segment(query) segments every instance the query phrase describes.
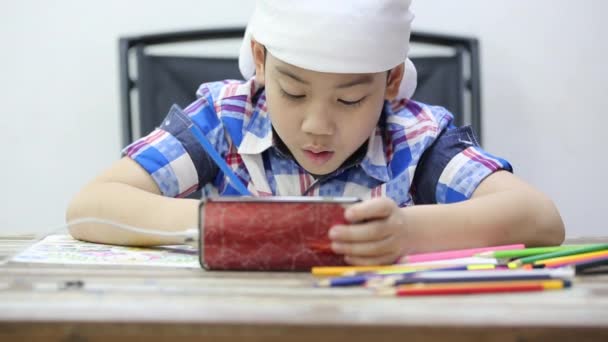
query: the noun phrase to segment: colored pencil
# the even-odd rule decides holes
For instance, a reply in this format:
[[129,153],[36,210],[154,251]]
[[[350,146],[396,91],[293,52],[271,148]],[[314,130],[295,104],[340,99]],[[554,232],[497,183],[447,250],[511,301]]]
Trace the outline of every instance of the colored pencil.
[[521,249],[525,247],[523,244],[513,244],[511,245],[507,245],[487,247],[445,251],[439,252],[426,253],[407,255],[403,257],[400,261],[400,263],[412,263],[428,261],[452,259],[470,257],[474,256],[476,254],[488,251],[508,250]]
[[385,286],[385,284],[390,284],[395,281],[405,276],[411,276],[416,273],[423,272],[455,271],[464,271],[468,270],[470,271],[477,270],[475,271],[486,270],[488,271],[502,268],[504,266],[490,265],[471,265],[469,266],[454,266],[442,268],[426,269],[425,270],[407,271],[406,272],[398,270],[384,271],[379,271],[374,273],[380,276],[379,277],[375,277],[366,281],[365,285],[369,287],[374,287]]
[[384,268],[380,268],[376,271],[350,271],[340,274],[343,276],[349,276],[368,273],[372,272],[376,274],[384,275],[395,274],[404,274],[425,271],[437,271],[444,270],[448,271],[459,270],[484,270],[508,268],[506,265],[486,264],[474,264],[468,265],[464,264],[438,263],[428,264],[424,263],[420,265],[418,264],[399,264],[387,269]]
[[[311,269],[311,274],[316,277],[328,277],[351,276],[365,273],[376,272],[386,272],[407,273],[444,268],[451,268],[456,266],[448,264],[446,265],[441,264],[421,265],[395,264],[397,265],[360,266],[318,266]],[[456,265],[459,266],[468,266],[466,265]]]
[[545,260],[541,260],[534,262],[534,265],[539,265],[552,266],[558,264],[571,263],[579,261],[582,261],[594,258],[608,256],[608,250],[606,251],[602,251],[586,253],[569,256],[554,258]]
[[425,261],[409,263],[403,263],[397,264],[403,266],[411,266],[434,265],[456,265],[460,266],[465,265],[484,264],[497,264],[498,260],[494,258],[472,257],[465,257],[463,258],[445,259],[429,261]]
[[432,272],[441,271],[445,271],[476,270],[490,270],[499,269],[504,266],[502,266],[491,264],[487,264],[483,265],[482,264],[478,265],[472,265],[454,266],[442,267],[411,271],[413,270],[403,271],[398,269],[392,270],[381,270],[376,272],[377,274],[384,275],[398,274],[411,273],[425,271],[434,271]]
[[525,270],[521,269],[515,270],[457,271],[425,271],[408,274],[400,274],[388,275],[382,278],[376,278],[368,283],[369,287],[388,286],[393,286],[399,284],[430,283],[438,283],[484,281],[504,281],[528,279],[572,279],[575,275],[574,268],[561,268],[559,269],[547,269]]
[[365,273],[384,271],[416,272],[422,270],[426,270],[449,267],[454,265],[420,265],[416,266],[400,265],[379,265],[377,266],[341,266],[319,267],[314,267],[310,270],[312,275],[318,277],[346,276],[350,276]]
[[397,276],[395,279],[401,278],[398,276],[413,274],[419,272],[457,271],[471,271],[492,270],[496,269],[496,265],[472,265],[468,266],[454,266],[442,268],[409,269],[383,270],[375,272],[367,272],[350,275],[345,275],[318,280],[315,284],[320,287],[338,287],[364,285],[371,281],[375,284],[381,284],[383,279],[390,275]]
[[608,266],[608,258],[600,258],[602,259],[589,260],[580,262],[573,265],[576,272],[579,273],[591,272],[596,273],[596,271],[599,273],[608,273],[608,268],[603,266]]
[[354,276],[347,276],[334,278],[322,279],[316,282],[317,287],[337,287],[358,286],[363,285],[375,275],[356,275]]
[[506,259],[519,258],[555,252],[565,250],[584,247],[586,245],[565,245],[561,246],[539,247],[526,248],[524,249],[509,250],[499,251],[493,251],[483,252],[476,255],[478,257],[486,257],[500,259]]
[[566,288],[570,286],[571,282],[567,280],[547,280],[543,281],[530,281],[508,282],[484,283],[457,283],[457,284],[405,285],[395,288],[386,288],[378,290],[378,294],[392,296],[410,296],[433,295],[447,295],[468,294],[491,293],[505,293],[533,291],[553,290]]
[[547,274],[555,276],[574,276],[573,270],[564,268],[560,270],[551,270],[533,269],[529,270],[521,269],[512,270],[514,269],[484,270],[458,271],[419,271],[409,276],[423,276],[440,277],[447,276],[472,277],[482,275],[491,274],[497,277],[504,276],[538,274]]
[[462,283],[462,282],[447,283],[431,284],[408,284],[400,285],[396,287],[397,289],[404,288],[404,289],[411,288],[465,288],[471,286],[479,286],[498,287],[506,285],[514,285],[533,284],[544,283],[549,282],[549,284],[557,284],[561,283],[571,287],[572,280],[566,279],[552,279],[550,280],[515,280],[511,281],[479,282]]
[[197,125],[191,125],[190,130],[201,145],[207,154],[214,162],[218,167],[228,178],[230,183],[235,190],[239,192],[240,195],[245,196],[250,196],[252,195],[245,185],[241,182],[239,178],[236,174],[232,169],[215,149],[211,143],[202,132]]
[[604,266],[595,267],[590,269],[587,269],[578,273],[579,276],[601,275],[605,275],[608,274],[608,265],[604,265]]
[[601,244],[597,245],[591,245],[579,248],[570,249],[566,250],[543,254],[526,257],[517,260],[509,263],[508,266],[511,268],[515,268],[519,267],[524,264],[531,264],[537,261],[550,259],[560,257],[573,255],[604,250],[608,250],[608,244]]
[[561,263],[546,265],[541,265],[547,268],[558,268],[568,266],[574,267],[576,272],[579,273],[589,268],[597,267],[605,265],[608,265],[608,256],[601,256],[582,260],[565,262]]
[[402,277],[398,279],[392,278],[384,280],[381,284],[385,286],[392,286],[408,284],[415,284],[419,283],[430,284],[453,283],[480,282],[504,282],[513,281],[536,280],[547,280],[559,278],[560,277],[554,277],[548,274],[542,274],[518,275],[494,277],[490,274],[493,272],[488,272],[487,276],[478,276],[462,278],[456,277],[452,278],[448,277],[441,278],[427,277],[423,276],[417,277]]

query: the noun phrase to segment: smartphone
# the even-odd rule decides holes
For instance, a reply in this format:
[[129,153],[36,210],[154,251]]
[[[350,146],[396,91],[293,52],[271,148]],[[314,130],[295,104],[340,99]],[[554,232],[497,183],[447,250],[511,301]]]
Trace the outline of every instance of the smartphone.
[[344,208],[362,200],[355,197],[218,197],[204,199],[199,206],[199,256],[201,267],[211,270],[287,271],[308,271],[315,266],[344,266],[344,256],[335,254],[332,250],[328,232],[333,225],[346,223],[344,216]]

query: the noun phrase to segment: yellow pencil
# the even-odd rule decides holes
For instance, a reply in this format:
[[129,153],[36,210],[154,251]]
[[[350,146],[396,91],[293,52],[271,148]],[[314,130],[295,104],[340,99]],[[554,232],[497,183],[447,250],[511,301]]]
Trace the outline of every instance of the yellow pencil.
[[490,270],[495,269],[500,266],[492,264],[476,264],[474,265],[465,265],[461,266],[449,265],[430,265],[423,269],[407,269],[409,268],[401,269],[394,269],[382,270],[375,272],[382,275],[400,274],[427,270],[444,269],[444,268],[452,270]]
[[387,271],[402,271],[400,272],[416,271],[430,269],[441,267],[447,267],[444,265],[423,265],[415,266],[393,265],[378,265],[376,266],[347,266],[325,267],[313,267],[311,271],[312,275],[319,277],[333,276],[352,275],[357,273]]
[[383,275],[398,274],[408,273],[422,271],[448,268],[452,269],[479,270],[485,270],[496,269],[498,265],[489,264],[461,265],[463,266],[444,264],[411,265],[405,264],[398,265],[389,265],[367,266],[348,266],[326,267],[313,267],[311,271],[312,275],[318,277],[348,276],[363,273],[372,272]]

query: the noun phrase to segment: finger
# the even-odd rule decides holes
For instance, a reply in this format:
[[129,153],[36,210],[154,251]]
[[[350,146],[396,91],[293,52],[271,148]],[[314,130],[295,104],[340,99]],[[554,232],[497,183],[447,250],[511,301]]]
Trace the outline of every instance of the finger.
[[399,254],[388,254],[383,256],[373,257],[363,257],[345,256],[345,260],[348,264],[356,266],[363,266],[386,265],[393,265],[398,258]]
[[357,222],[367,220],[384,218],[390,215],[396,206],[395,202],[391,199],[386,197],[382,197],[378,198],[375,198],[352,205],[345,210],[345,219],[351,222]]
[[343,254],[347,256],[360,257],[374,257],[394,253],[399,249],[393,236],[382,240],[377,241],[358,243],[348,243],[332,242],[332,250],[338,254]]
[[338,225],[331,228],[329,232],[329,236],[332,241],[343,242],[347,243],[352,242],[357,242],[376,241],[384,239],[391,235],[390,226],[387,225],[385,220],[375,220],[370,222],[348,225]]

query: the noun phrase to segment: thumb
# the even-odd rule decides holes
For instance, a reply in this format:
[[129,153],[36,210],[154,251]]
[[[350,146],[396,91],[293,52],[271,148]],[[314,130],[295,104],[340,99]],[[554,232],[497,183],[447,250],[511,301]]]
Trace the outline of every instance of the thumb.
[[396,206],[395,202],[391,199],[386,197],[380,197],[367,200],[353,205],[347,208],[345,212],[345,219],[350,222],[357,222],[361,221],[385,218],[389,216]]

